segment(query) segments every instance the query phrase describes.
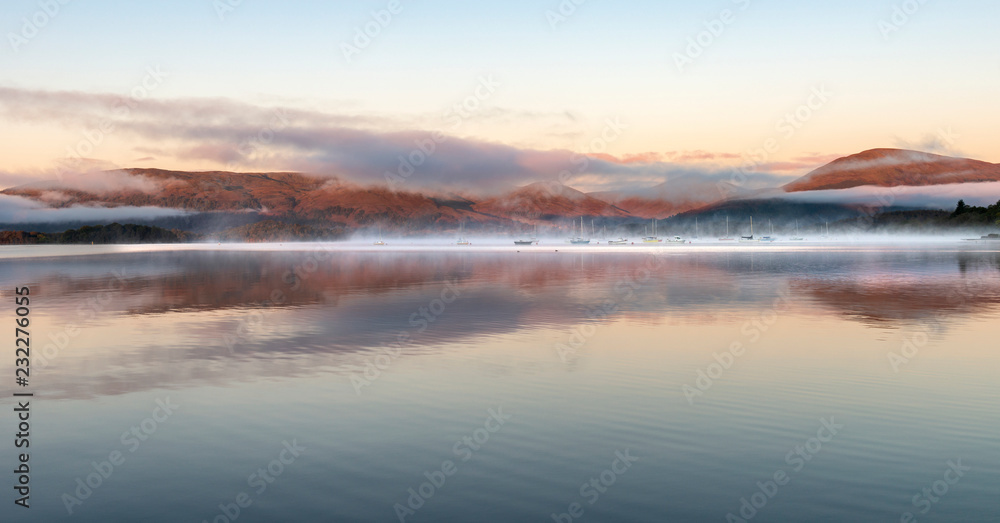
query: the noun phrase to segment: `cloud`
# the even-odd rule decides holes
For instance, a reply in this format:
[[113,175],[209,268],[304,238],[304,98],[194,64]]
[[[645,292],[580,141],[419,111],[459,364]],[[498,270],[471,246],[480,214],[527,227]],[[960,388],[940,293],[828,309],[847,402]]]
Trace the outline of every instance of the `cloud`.
[[61,179],[33,184],[47,188],[75,190],[99,195],[114,192],[139,192],[151,194],[161,190],[161,184],[157,181],[141,176],[135,176],[120,170],[102,171],[94,170],[79,172],[61,172]]
[[851,159],[836,163],[830,168],[830,172],[837,172],[853,170],[863,170],[880,167],[891,166],[927,163],[936,163],[955,160],[953,158],[911,150],[894,150],[890,153],[873,159]]
[[672,161],[679,162],[686,162],[725,161],[740,160],[742,155],[734,153],[719,153],[700,150],[694,151],[678,151],[665,153],[665,156]]
[[795,172],[800,173],[804,171],[812,171],[844,156],[839,154],[812,154],[794,158],[788,161],[762,164],[757,168],[765,171],[774,172]]
[[38,176],[30,173],[14,173],[6,171],[0,171],[0,188],[6,188],[25,184],[35,182],[38,180]]
[[48,207],[41,203],[24,197],[0,194],[0,223],[12,224],[19,223],[47,223],[80,221],[93,223],[107,221],[122,221],[132,219],[151,219],[167,217],[185,216],[192,213],[183,210],[157,207],[117,207],[85,206],[79,205],[66,208],[54,208]]
[[[89,129],[98,121],[105,121],[111,130],[139,139],[133,150],[165,158],[225,165],[224,169],[237,171],[290,170],[341,177],[363,184],[385,184],[387,174],[402,183],[401,188],[494,191],[540,181],[555,180],[565,170],[573,175],[568,185],[589,181],[591,190],[598,187],[656,185],[674,177],[725,171],[709,162],[739,159],[739,155],[698,151],[651,153],[620,157],[594,155],[585,159],[569,149],[541,150],[406,128],[407,120],[276,107],[263,107],[224,99],[200,98],[165,100],[147,99],[125,112],[120,110],[120,98],[114,95],[0,88],[0,117],[33,122],[59,122],[69,127]],[[498,109],[484,112],[483,118],[503,119],[512,117],[512,112]],[[576,117],[569,113],[559,115],[562,121],[573,121]],[[704,162],[706,166],[692,166],[689,162]],[[526,115],[544,120],[546,115]]]
[[1000,201],[1000,182],[986,182],[984,183],[967,183],[926,186],[911,186],[881,187],[865,186],[839,190],[806,191],[780,194],[781,199],[799,202],[849,204],[885,207],[896,206],[933,209],[953,209],[959,199],[964,199],[969,205],[986,206]]
[[955,140],[960,137],[949,128],[940,130],[935,133],[928,133],[916,140],[909,140],[896,137],[895,142],[898,148],[925,151],[933,153],[951,156],[967,156],[955,146]]

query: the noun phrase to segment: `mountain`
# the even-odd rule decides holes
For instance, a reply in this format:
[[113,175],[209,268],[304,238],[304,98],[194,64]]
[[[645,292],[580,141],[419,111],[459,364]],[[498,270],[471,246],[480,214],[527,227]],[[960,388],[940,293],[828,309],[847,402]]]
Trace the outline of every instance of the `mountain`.
[[744,196],[752,192],[727,181],[716,181],[695,175],[683,175],[675,177],[668,181],[639,191],[620,192],[612,191],[588,193],[593,197],[612,203],[632,215],[644,219],[663,219],[733,197]]
[[[416,192],[396,191],[383,187],[362,187],[332,179],[296,173],[282,173],[182,172],[157,169],[127,169],[114,173],[125,176],[115,179],[114,189],[86,189],[91,185],[100,185],[91,180],[77,180],[72,183],[44,182],[25,185],[4,190],[0,194],[19,196],[42,202],[53,208],[69,208],[75,206],[153,206],[220,215],[249,214],[257,216],[256,222],[273,217],[332,226],[361,227],[381,222],[418,228],[436,225],[457,225],[460,221],[483,222],[499,221],[496,217],[485,216],[471,209],[472,202],[455,196],[437,197]],[[93,179],[110,175],[106,172],[94,174]]]
[[[24,197],[54,208],[145,206],[180,209],[197,214],[178,219],[156,219],[174,228],[176,221],[185,221],[188,229],[206,233],[217,232],[227,228],[240,227],[234,234],[267,235],[251,225],[266,220],[314,226],[318,229],[354,229],[379,225],[391,230],[419,232],[456,229],[461,222],[471,229],[507,230],[539,221],[573,220],[580,216],[628,219],[631,215],[618,207],[561,184],[535,183],[504,194],[484,198],[410,190],[395,190],[382,186],[363,187],[331,178],[284,172],[267,173],[187,172],[156,169],[126,169],[92,174],[72,180],[40,182],[7,189],[0,194]],[[65,230],[57,224],[48,224],[46,230]]]
[[519,188],[509,193],[489,198],[471,206],[477,212],[520,221],[549,220],[556,218],[570,218],[578,216],[621,218],[631,217],[628,212],[607,202],[558,183],[547,183],[539,182]]
[[803,177],[782,187],[788,192],[844,189],[861,186],[878,186],[882,187],[939,185],[943,184],[1000,181],[1000,165],[974,160],[944,156],[908,150],[892,149],[874,149],[838,159],[809,173]]
[[0,231],[0,245],[45,244],[104,244],[127,243],[131,244],[146,243],[177,243],[193,241],[201,239],[198,235],[193,235],[187,232],[178,230],[170,230],[142,225],[113,223],[105,226],[86,226],[53,234],[23,231]]
[[756,198],[728,200],[676,215],[666,220],[662,230],[673,230],[672,234],[692,235],[698,227],[702,234],[718,237],[725,233],[728,218],[730,238],[740,234],[749,234],[749,218],[754,217],[755,231],[757,235],[770,233],[769,221],[777,233],[786,234],[794,232],[796,225],[804,232],[814,230],[828,222],[831,223],[865,216],[867,211],[864,207],[832,203],[821,203],[799,202],[770,197]]
[[[894,149],[874,149],[834,161],[781,188],[752,189],[694,174],[675,175],[666,182],[647,188],[586,194],[558,183],[535,183],[490,196],[442,193],[407,187],[361,186],[335,178],[288,172],[247,173],[174,171],[158,169],[130,169],[92,173],[62,180],[28,184],[0,191],[3,195],[24,197],[54,209],[66,209],[57,222],[40,213],[34,215],[39,223],[0,223],[0,229],[35,231],[48,234],[86,225],[109,224],[115,220],[94,220],[94,208],[155,207],[187,211],[149,219],[126,218],[135,223],[210,235],[228,229],[248,237],[339,235],[358,229],[379,227],[398,234],[456,231],[462,223],[470,231],[507,232],[523,231],[544,223],[567,228],[583,215],[609,226],[645,223],[650,218],[665,219],[674,217],[674,224],[687,228],[696,217],[705,226],[729,217],[746,220],[751,215],[777,223],[798,219],[802,224],[831,222],[873,213],[870,207],[884,204],[872,195],[828,190],[868,186],[928,185],[967,182],[1000,181],[1000,164]],[[876,212],[930,208],[898,194],[894,204]],[[313,229],[288,229],[284,226],[304,225]],[[269,219],[276,223],[252,227]]]
[[227,229],[213,236],[213,239],[230,242],[234,241],[243,242],[322,241],[328,241],[342,239],[346,236],[344,230],[319,229],[305,225],[284,223],[273,220],[266,220],[257,223],[240,227]]

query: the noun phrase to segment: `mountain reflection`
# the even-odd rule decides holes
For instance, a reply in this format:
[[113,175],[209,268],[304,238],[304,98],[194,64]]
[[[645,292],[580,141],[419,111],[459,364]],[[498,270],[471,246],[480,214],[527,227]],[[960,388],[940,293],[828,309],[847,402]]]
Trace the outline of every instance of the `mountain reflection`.
[[31,285],[37,340],[58,340],[70,325],[80,330],[38,370],[51,398],[79,398],[163,387],[229,383],[257,378],[357,371],[371,352],[397,341],[401,332],[410,336],[402,348],[406,356],[434,353],[505,336],[548,331],[564,338],[575,325],[623,320],[668,328],[672,321],[737,324],[769,307],[785,292],[797,313],[842,317],[876,327],[895,327],[915,321],[940,325],[975,314],[996,311],[1000,300],[1000,257],[997,253],[953,252],[683,252],[664,249],[662,253],[502,252],[168,252],[0,261],[3,289]]

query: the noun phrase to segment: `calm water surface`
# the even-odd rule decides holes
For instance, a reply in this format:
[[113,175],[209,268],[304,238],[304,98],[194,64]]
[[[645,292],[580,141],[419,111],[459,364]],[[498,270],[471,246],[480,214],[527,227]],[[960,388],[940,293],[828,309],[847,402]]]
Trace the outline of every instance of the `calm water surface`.
[[[1000,329],[1000,253],[981,248],[638,249],[607,252],[562,248],[533,250],[457,249],[362,252],[348,250],[142,252],[32,258],[0,258],[4,317],[13,318],[13,287],[30,285],[32,310],[31,510],[14,506],[7,473],[2,521],[248,521],[510,521],[831,521],[900,521],[908,511],[919,521],[1000,521]],[[13,355],[2,361],[7,393],[1,398],[4,467],[14,468]]]

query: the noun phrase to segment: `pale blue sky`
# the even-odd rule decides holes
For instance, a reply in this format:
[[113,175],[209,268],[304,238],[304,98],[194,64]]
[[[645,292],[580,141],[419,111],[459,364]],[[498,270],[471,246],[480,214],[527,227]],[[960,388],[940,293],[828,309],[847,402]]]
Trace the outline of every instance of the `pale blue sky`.
[[[21,32],[22,19],[39,11],[38,0],[5,0],[0,8],[0,28],[7,37],[0,51],[0,86],[20,89],[123,93],[142,80],[146,66],[158,65],[170,75],[152,96],[158,99],[214,97],[265,105],[287,105],[331,112],[401,118],[400,127],[440,128],[439,114],[471,93],[480,75],[493,75],[502,86],[485,104],[535,119],[472,122],[458,134],[522,147],[579,149],[608,116],[629,122],[629,132],[608,149],[612,154],[702,150],[737,155],[777,135],[775,122],[805,102],[814,87],[824,86],[835,94],[798,134],[784,142],[776,160],[811,154],[848,154],[868,148],[916,143],[949,128],[960,137],[950,148],[985,160],[1000,161],[1000,153],[992,145],[1000,115],[996,94],[1000,85],[1000,2],[981,0],[928,0],[886,42],[878,26],[905,2],[884,0],[794,1],[786,0],[738,2],[616,1],[588,0],[553,30],[545,12],[558,9],[560,1],[401,1],[403,9],[374,40],[348,63],[340,50],[370,18],[370,11],[386,8],[387,1],[284,1],[244,0],[220,21],[210,0],[158,2],[74,0],[15,53],[7,35]],[[734,10],[736,20],[682,73],[673,58],[724,9]],[[26,143],[14,149],[39,157],[19,158],[15,165],[45,165],[57,151]],[[0,121],[0,138],[29,140],[39,125]],[[107,147],[113,161],[123,161],[122,143]]]

